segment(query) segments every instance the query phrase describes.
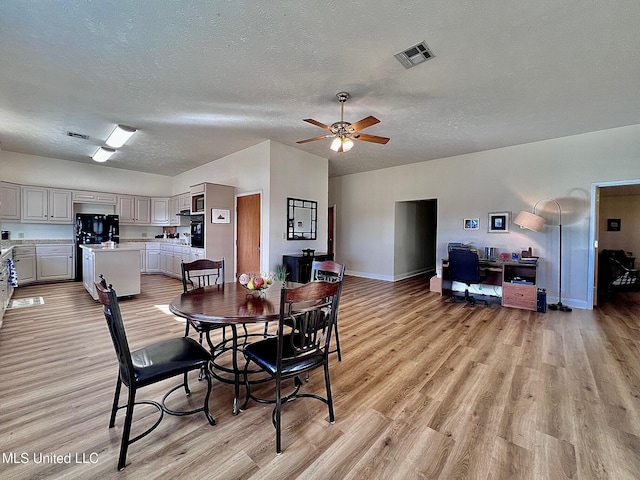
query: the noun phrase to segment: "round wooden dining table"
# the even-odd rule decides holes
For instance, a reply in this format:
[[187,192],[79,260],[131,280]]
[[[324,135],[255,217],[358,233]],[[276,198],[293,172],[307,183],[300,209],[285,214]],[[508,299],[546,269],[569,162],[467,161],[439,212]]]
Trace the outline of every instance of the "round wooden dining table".
[[[216,363],[216,358],[229,349],[225,347],[225,340],[217,347],[212,343],[207,330],[207,340],[211,349],[213,360],[213,367],[233,375],[232,381],[213,372],[214,376],[222,381],[234,384],[234,394],[233,413],[237,414],[239,410],[240,383],[242,379],[243,371],[238,368],[239,341],[238,326],[243,326],[245,342],[247,338],[246,324],[251,324],[275,321],[279,320],[281,291],[283,282],[276,281],[265,291],[259,296],[255,293],[250,293],[238,283],[230,283],[208,286],[189,291],[178,296],[170,303],[169,308],[172,313],[189,321],[230,327],[232,332],[231,347],[232,366],[230,370],[223,367]],[[287,288],[296,285],[288,281]]]

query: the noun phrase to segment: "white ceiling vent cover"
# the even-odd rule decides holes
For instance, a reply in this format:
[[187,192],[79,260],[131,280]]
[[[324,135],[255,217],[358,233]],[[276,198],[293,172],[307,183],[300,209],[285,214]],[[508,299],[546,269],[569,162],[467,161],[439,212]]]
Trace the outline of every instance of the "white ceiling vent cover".
[[394,55],[394,56],[404,67],[408,69],[425,62],[435,56],[426,43],[423,41],[401,52]]

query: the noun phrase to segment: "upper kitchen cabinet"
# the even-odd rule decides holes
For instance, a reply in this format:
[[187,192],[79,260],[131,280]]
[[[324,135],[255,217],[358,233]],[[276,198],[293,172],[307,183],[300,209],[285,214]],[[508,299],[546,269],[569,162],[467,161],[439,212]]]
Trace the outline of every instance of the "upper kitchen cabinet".
[[76,203],[106,204],[111,205],[116,205],[117,201],[117,195],[113,193],[96,192],[86,191],[73,191],[73,202]]
[[151,199],[148,197],[138,197],[136,196],[118,195],[117,212],[120,224],[136,224],[151,225]]
[[21,192],[22,196],[21,209],[22,213],[21,218],[21,222],[26,223],[52,223],[69,224],[73,223],[72,212],[72,192],[69,190],[53,189],[40,187],[26,186],[21,186]]
[[179,206],[179,196],[175,195],[169,199],[169,225],[180,225],[180,216],[178,215],[180,211]]
[[20,220],[21,216],[20,200],[21,196],[21,192],[20,185],[4,182],[0,182],[0,220]]
[[189,192],[181,194],[178,197],[178,211],[183,211],[192,209],[191,208],[191,194],[192,193]]
[[169,225],[170,223],[169,206],[170,202],[170,198],[151,198],[151,225]]

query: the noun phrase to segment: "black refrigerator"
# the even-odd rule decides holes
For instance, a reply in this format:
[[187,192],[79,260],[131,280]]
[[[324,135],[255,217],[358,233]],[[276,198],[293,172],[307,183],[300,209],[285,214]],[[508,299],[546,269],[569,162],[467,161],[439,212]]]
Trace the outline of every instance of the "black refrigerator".
[[75,280],[82,281],[83,276],[82,261],[83,259],[81,245],[86,244],[98,244],[108,241],[113,241],[119,244],[119,215],[89,214],[76,214],[75,225],[75,245],[76,257]]

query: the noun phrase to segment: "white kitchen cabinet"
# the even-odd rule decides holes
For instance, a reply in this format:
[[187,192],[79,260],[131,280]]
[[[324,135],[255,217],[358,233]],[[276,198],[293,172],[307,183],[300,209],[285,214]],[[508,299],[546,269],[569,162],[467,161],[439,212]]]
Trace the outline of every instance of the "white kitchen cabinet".
[[142,197],[123,195],[118,195],[117,212],[120,224],[134,224],[151,225],[151,199],[148,197]]
[[95,288],[93,283],[94,281],[95,270],[94,267],[94,257],[91,251],[86,249],[81,248],[81,250],[83,257],[82,263],[83,267],[83,284],[86,290],[93,296],[95,295]]
[[204,249],[202,248],[191,247],[190,250],[190,261],[194,261],[200,259],[204,259]]
[[177,214],[180,212],[179,205],[179,196],[174,196],[169,198],[169,225],[180,225],[180,218]]
[[9,248],[0,257],[0,327],[2,324],[2,320],[7,306],[13,292],[13,287],[9,285],[8,281],[9,279],[9,269],[5,262],[13,255]]
[[35,245],[27,245],[23,246],[13,246],[13,258],[19,285],[23,285],[35,282],[36,280],[36,250]]
[[20,209],[21,201],[21,190],[20,185],[4,182],[0,182],[0,220],[20,220],[21,216],[21,207]]
[[146,273],[157,273],[161,271],[160,264],[160,246],[158,243],[154,243],[148,242],[145,249],[146,263]]
[[150,198],[151,206],[151,225],[170,225],[169,204],[169,198]]
[[111,284],[119,297],[140,294],[140,272],[138,266],[140,255],[140,247],[133,247],[119,246],[115,248],[104,248],[92,245],[82,245],[83,255],[83,284],[92,297],[97,300],[98,296],[93,282],[101,281],[99,275],[103,275],[108,284]]
[[173,271],[173,245],[167,244],[160,244],[160,269],[162,273],[168,275],[172,275]]
[[96,192],[86,191],[72,191],[72,199],[73,203],[82,203],[103,204],[116,205],[117,201],[117,195],[113,193]]
[[73,278],[73,245],[36,245],[36,281],[69,280]]
[[191,210],[191,194],[192,193],[189,192],[178,195],[178,211]]
[[179,278],[182,276],[181,271],[181,262],[190,262],[191,251],[190,247],[186,246],[174,245],[173,270],[173,275]]
[[21,186],[21,208],[22,212],[21,219],[22,223],[52,223],[69,224],[73,223],[72,216],[72,193],[70,190],[52,189],[42,187],[26,186]]

